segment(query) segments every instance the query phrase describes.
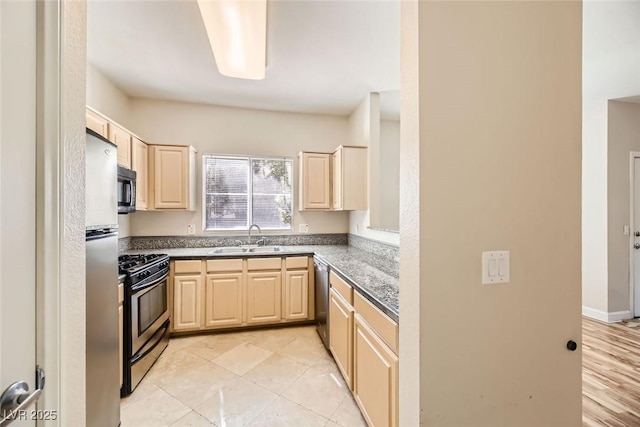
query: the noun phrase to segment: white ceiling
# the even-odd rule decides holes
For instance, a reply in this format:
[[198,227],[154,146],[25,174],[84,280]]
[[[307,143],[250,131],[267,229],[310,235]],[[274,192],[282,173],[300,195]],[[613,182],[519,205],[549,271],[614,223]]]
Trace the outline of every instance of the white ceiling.
[[342,115],[349,115],[369,92],[384,92],[382,114],[384,118],[399,118],[400,60],[400,21],[399,0],[372,1],[368,0],[317,1],[311,0],[268,0],[266,79],[259,81],[243,80],[221,76],[217,70],[197,4],[194,0],[170,1],[136,1],[90,0],[88,4],[87,60],[129,96],[271,110]]

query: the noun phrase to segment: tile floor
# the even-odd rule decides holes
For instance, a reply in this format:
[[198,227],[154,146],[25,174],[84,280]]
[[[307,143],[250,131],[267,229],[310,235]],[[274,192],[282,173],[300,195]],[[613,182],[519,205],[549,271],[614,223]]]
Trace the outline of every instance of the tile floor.
[[313,326],[305,326],[225,333],[220,333],[172,338],[168,347],[132,395],[121,400],[121,413],[122,427],[207,426],[315,427],[357,427],[366,425],[341,375],[329,353],[325,350]]

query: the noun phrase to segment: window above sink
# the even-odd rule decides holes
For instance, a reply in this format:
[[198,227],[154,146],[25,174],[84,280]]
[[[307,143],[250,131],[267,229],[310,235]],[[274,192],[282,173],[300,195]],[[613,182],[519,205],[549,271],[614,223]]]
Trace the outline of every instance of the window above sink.
[[287,158],[228,156],[210,154],[203,154],[203,222],[205,231],[240,230],[248,230],[250,224],[257,223],[265,230],[292,230],[293,159]]

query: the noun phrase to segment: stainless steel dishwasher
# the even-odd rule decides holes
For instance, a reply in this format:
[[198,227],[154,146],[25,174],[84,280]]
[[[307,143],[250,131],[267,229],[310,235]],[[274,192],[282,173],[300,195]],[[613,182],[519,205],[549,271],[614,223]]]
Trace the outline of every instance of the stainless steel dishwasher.
[[314,257],[315,283],[315,307],[317,331],[321,338],[325,347],[329,350],[329,272],[327,263],[317,257]]

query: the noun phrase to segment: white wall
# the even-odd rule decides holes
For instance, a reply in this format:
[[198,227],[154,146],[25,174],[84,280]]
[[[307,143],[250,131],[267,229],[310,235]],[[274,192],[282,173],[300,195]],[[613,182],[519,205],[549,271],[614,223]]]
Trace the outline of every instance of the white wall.
[[[582,127],[583,139],[582,214],[583,304],[585,313],[606,320],[606,313],[630,309],[619,303],[625,298],[617,298],[623,294],[619,278],[625,274],[625,266],[617,261],[610,264],[617,255],[608,253],[610,236],[617,234],[617,230],[607,230],[611,223],[607,215],[619,215],[619,209],[629,209],[621,206],[614,207],[608,204],[607,191],[612,187],[608,183],[610,176],[607,165],[612,166],[607,157],[611,153],[608,148],[608,100],[631,96],[640,95],[640,81],[637,71],[640,67],[640,38],[637,31],[640,26],[640,2],[630,1],[585,1],[583,8],[583,114]],[[619,166],[628,172],[628,166]]]
[[[381,197],[380,190],[381,180],[380,149],[380,102],[378,93],[372,93],[367,96],[352,113],[349,118],[349,145],[363,145],[368,147],[369,171],[369,209],[365,211],[352,211],[349,216],[349,232],[364,237],[392,244],[399,245],[399,234],[386,232],[368,228],[372,223],[379,224],[380,207],[384,202]],[[371,214],[375,216],[372,222]]]
[[632,317],[630,310],[630,287],[629,280],[630,276],[629,253],[633,237],[623,235],[623,226],[630,226],[630,151],[640,151],[640,104],[613,101],[609,101],[608,116],[608,214],[608,309],[610,313],[628,312],[626,317]]
[[[130,99],[121,89],[116,86],[96,68],[87,63],[86,86],[86,105],[133,132],[136,133],[136,129],[132,127]],[[129,215],[118,215],[119,230],[118,234],[120,238],[127,237],[131,234],[130,227],[130,219]]]
[[[297,155],[299,151],[311,151],[332,152],[338,145],[347,143],[349,128],[347,118],[332,116],[275,112],[143,99],[133,99],[131,103],[132,121],[131,129],[148,143],[192,145],[197,149],[198,210],[194,212],[137,212],[131,215],[131,230],[133,235],[141,236],[154,235],[187,235],[187,224],[196,224],[196,234],[220,235],[229,233],[202,232],[202,213],[201,209],[202,189],[202,153],[259,155],[290,157],[294,159],[294,182],[298,182],[298,168]],[[301,212],[297,210],[297,194],[294,195],[293,233],[297,232],[299,224],[309,223],[309,233],[346,233],[348,229],[348,212]]]
[[[405,2],[414,3],[403,10],[403,30],[418,39],[411,44],[403,33],[401,178],[400,347],[401,422],[402,426],[579,426],[581,422],[581,353],[566,350],[567,340],[581,341],[580,293],[581,251],[581,2]],[[481,285],[481,253],[494,250],[510,250],[510,279],[509,284]]]

